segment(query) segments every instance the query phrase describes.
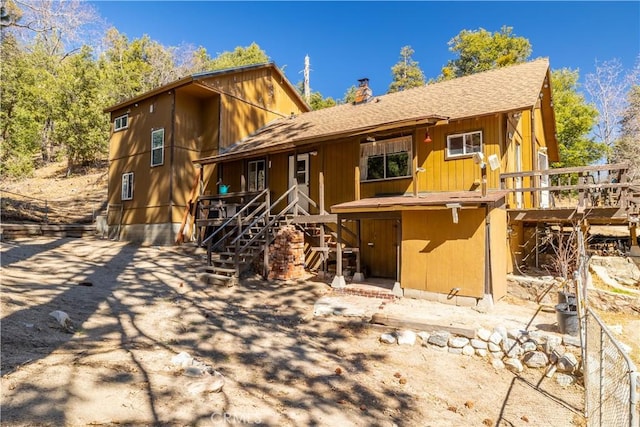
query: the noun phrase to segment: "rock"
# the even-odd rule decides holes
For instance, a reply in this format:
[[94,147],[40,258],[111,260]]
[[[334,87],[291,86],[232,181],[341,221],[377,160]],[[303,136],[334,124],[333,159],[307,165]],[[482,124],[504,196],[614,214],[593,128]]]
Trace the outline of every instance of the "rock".
[[504,353],[501,351],[497,351],[499,352],[490,352],[490,354],[491,358],[498,359],[502,359],[504,357]]
[[449,337],[452,335],[448,332],[444,331],[439,331],[430,335],[429,340],[428,338],[428,343],[431,344],[435,345],[439,347],[446,347],[448,343]]
[[508,338],[506,339],[505,339],[501,342],[501,346],[502,350],[506,353],[512,349],[517,343],[514,339]]
[[398,341],[396,341],[396,337],[392,334],[388,333],[382,333],[379,339],[380,341],[381,342],[387,344],[394,344]]
[[494,369],[498,370],[506,368],[504,362],[500,359],[492,359],[491,363]]
[[70,331],[73,329],[73,325],[71,320],[69,316],[66,312],[60,310],[56,310],[49,313],[50,316],[54,317],[57,321],[65,330]]
[[462,348],[467,345],[469,344],[469,339],[464,337],[451,336],[448,341],[448,345],[451,347],[458,348]]
[[548,335],[544,344],[544,349],[545,353],[550,354],[551,354],[554,349],[562,343],[562,339],[560,337],[553,335]]
[[488,346],[489,351],[494,352],[501,351],[502,349],[500,345],[496,344],[492,343],[494,342],[490,342],[489,341]]
[[480,339],[472,339],[471,338],[470,343],[475,349],[481,349],[486,350],[488,346],[487,342],[484,341]]
[[548,359],[547,355],[543,352],[539,351],[532,351],[524,354],[523,361],[526,366],[530,368],[541,368],[545,367],[548,363]]
[[563,335],[562,340],[563,345],[568,345],[576,347],[581,347],[581,340],[579,336]]
[[640,270],[630,257],[602,256],[597,256],[595,255],[590,258],[590,265],[604,266],[609,276],[618,282],[630,286],[637,286],[640,282]]
[[475,354],[480,357],[485,357],[488,355],[488,351],[486,349],[476,348],[475,350]]
[[556,376],[556,381],[560,386],[565,387],[572,385],[575,381],[575,377],[571,375],[560,373],[559,372]]
[[526,331],[523,331],[519,329],[511,329],[507,330],[507,338],[510,338],[514,340],[519,341],[520,339],[523,335],[527,335]]
[[470,345],[468,344],[464,346],[461,353],[467,356],[473,356],[475,352],[474,348]]
[[417,336],[416,333],[410,330],[405,330],[397,333],[397,341],[399,345],[409,345],[413,346],[415,344]]
[[190,366],[185,368],[184,373],[185,376],[194,377],[201,377],[204,373],[205,372],[201,367],[195,366]]
[[488,341],[495,344],[499,344],[502,342],[503,338],[502,334],[501,334],[498,332],[493,332],[489,338],[489,340]]
[[571,353],[567,352],[561,357],[559,359],[556,363],[557,370],[560,372],[574,372],[578,366],[578,362],[576,357]]
[[511,358],[515,358],[521,356],[523,353],[522,347],[516,342],[506,350],[504,350],[505,354],[509,357]]
[[448,350],[449,353],[456,354],[462,354],[462,348],[449,347]]
[[504,362],[505,367],[511,371],[517,373],[521,372],[525,369],[524,368],[520,360],[516,358],[507,358]]
[[539,345],[543,344],[546,340],[545,336],[541,333],[538,331],[528,331],[527,335],[527,339],[528,341],[532,341]]
[[171,364],[178,367],[185,368],[190,366],[193,365],[193,358],[186,352],[181,352],[175,356],[171,359]]
[[430,336],[430,334],[429,333],[425,331],[420,331],[422,332],[418,332],[417,335],[422,341],[423,345],[427,343]]
[[508,333],[506,327],[502,326],[496,326],[493,331],[495,333],[499,333],[502,337],[503,340],[506,340],[508,337]]
[[531,340],[530,340],[523,342],[521,346],[524,353],[526,353],[532,351],[536,351],[537,349],[537,343]]
[[491,331],[487,329],[483,328],[479,328],[476,332],[477,337],[484,341],[488,341],[490,336],[491,336]]
[[545,376],[548,378],[552,378],[555,373],[556,373],[557,369],[555,365],[549,365],[546,371]]

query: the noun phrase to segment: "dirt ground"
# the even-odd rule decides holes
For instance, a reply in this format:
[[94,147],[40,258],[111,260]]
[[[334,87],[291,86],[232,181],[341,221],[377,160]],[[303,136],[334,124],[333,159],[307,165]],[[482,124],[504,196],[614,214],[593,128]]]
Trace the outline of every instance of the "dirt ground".
[[[313,318],[313,304],[331,291],[324,282],[280,283],[249,279],[232,288],[203,285],[196,278],[196,267],[203,265],[202,256],[175,248],[145,247],[107,240],[38,238],[1,242],[2,426],[173,425],[364,426],[389,426],[576,425],[581,421],[567,406],[581,407],[583,390],[578,384],[564,389],[532,368],[517,376],[506,370],[494,370],[488,360],[441,352],[432,347],[387,345],[378,342],[381,333],[393,330],[343,318]],[[487,317],[468,308],[405,299],[383,305],[381,300],[374,300],[384,311],[446,313],[458,323],[499,320],[500,309]],[[208,392],[210,377],[191,377],[170,362],[179,352],[185,352],[224,375],[226,381],[221,393]],[[526,327],[535,308],[523,302],[518,305],[501,304],[510,322]],[[48,314],[56,309],[69,314],[74,330],[66,331]],[[548,329],[554,320],[544,313],[532,321],[531,328]]]

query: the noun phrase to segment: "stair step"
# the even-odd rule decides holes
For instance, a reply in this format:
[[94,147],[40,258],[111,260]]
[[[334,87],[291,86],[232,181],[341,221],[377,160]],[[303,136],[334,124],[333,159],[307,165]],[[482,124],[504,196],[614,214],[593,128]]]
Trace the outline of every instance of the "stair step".
[[214,260],[214,265],[207,268],[208,272],[215,273],[213,274],[222,273],[226,275],[232,275],[236,272],[235,268],[228,268],[215,265],[215,261]]

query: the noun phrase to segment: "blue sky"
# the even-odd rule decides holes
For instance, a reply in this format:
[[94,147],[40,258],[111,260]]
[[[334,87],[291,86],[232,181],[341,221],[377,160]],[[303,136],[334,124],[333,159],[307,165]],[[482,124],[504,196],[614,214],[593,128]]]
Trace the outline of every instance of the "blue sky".
[[627,70],[632,68],[640,53],[640,2],[562,2],[548,1],[526,2],[397,2],[279,1],[275,2],[153,1],[99,1],[92,3],[103,18],[131,40],[146,34],[167,47],[188,44],[205,47],[211,56],[256,42],[285,73],[294,85],[303,79],[304,56],[309,54],[311,65],[311,88],[326,97],[342,98],[347,88],[356,84],[359,78],[368,77],[374,94],[385,94],[391,81],[391,67],[398,61],[401,47],[409,44],[415,51],[414,57],[428,78],[436,77],[445,63],[453,57],[446,43],[463,29],[477,29],[481,27],[493,32],[505,25],[513,27],[514,34],[528,38],[534,48],[531,58],[549,57],[553,69],[566,67],[580,70],[581,80],[594,70],[594,62],[619,58]]

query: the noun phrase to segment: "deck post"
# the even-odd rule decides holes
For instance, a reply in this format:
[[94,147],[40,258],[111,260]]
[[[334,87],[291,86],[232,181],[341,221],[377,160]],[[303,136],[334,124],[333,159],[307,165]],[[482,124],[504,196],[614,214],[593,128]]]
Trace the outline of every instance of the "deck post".
[[[269,227],[267,226],[265,229],[264,239],[265,239],[263,252],[263,276],[266,281],[269,275]],[[269,225],[270,219],[270,192],[267,190],[265,197],[265,225]]]
[[342,264],[342,218],[339,213],[337,216],[337,233],[336,256],[336,274],[332,282],[331,286],[334,288],[342,288],[346,287],[346,283],[343,275]]
[[[324,250],[326,248],[325,235],[325,224],[321,222],[319,230],[319,246],[322,250],[320,252],[322,260],[321,272],[320,276],[323,277],[327,274],[327,268],[328,252]],[[325,207],[324,180],[324,173],[322,169],[319,172],[319,215],[326,215]]]
[[361,255],[360,251],[361,241],[361,236],[360,229],[361,221],[356,219],[356,231],[358,250],[356,253],[356,271],[353,277],[353,282],[360,282],[364,281],[364,275],[361,270]]

